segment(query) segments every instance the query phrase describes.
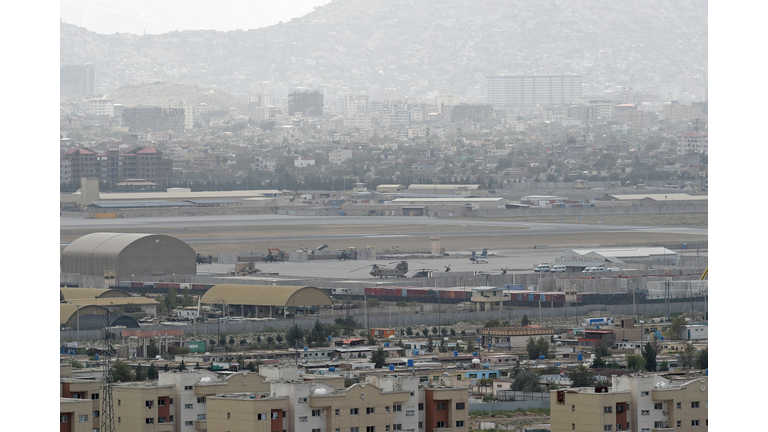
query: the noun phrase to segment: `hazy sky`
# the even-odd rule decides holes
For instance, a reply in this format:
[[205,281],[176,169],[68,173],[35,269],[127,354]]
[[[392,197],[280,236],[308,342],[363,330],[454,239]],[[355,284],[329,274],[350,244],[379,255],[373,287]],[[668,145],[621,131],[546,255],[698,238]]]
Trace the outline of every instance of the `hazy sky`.
[[315,7],[327,4],[331,0],[146,0],[60,0],[60,17],[63,22],[80,26],[101,34],[126,33],[143,34],[156,34],[179,30],[198,30],[202,29],[225,31],[240,29],[244,30],[265,27],[302,16],[312,11]]

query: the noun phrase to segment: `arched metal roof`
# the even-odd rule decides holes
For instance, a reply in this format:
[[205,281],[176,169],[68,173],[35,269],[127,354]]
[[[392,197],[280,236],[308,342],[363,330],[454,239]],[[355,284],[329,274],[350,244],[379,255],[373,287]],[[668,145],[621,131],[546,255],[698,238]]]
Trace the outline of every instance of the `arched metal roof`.
[[131,294],[125,291],[117,289],[75,288],[64,287],[59,289],[65,301],[72,300],[104,298],[118,298],[131,297]]
[[267,306],[287,307],[298,306],[329,306],[333,304],[329,295],[316,287],[257,285],[227,284],[220,284],[212,287],[201,297],[201,303],[212,304],[217,304]]
[[[60,325],[66,327],[72,327],[76,325],[78,314],[78,305],[72,304],[60,303]],[[107,309],[101,306],[91,305],[79,305],[79,316],[88,315],[104,315],[108,314]]]

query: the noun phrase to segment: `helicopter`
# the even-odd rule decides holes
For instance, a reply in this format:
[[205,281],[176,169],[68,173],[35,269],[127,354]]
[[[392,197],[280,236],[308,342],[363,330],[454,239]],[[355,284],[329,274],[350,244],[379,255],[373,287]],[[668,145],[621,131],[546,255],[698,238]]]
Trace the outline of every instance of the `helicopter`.
[[345,250],[342,250],[337,253],[337,259],[340,260],[348,260],[353,259],[357,261],[357,252],[356,248],[352,247],[350,247]]
[[[401,261],[393,267],[387,266],[380,266],[376,264],[371,265],[371,271],[368,273],[372,276],[381,278],[396,277],[405,277],[405,275],[408,271],[408,263],[405,261]],[[369,266],[365,266],[355,270],[350,271],[350,273],[367,267]],[[396,264],[394,262],[389,264]]]
[[211,264],[212,262],[212,255],[209,254],[207,257],[197,253],[196,258],[197,265],[198,264]]
[[472,251],[471,255],[469,259],[474,263],[477,264],[484,263],[488,263],[488,254],[487,249],[483,249],[482,253],[481,255],[477,255],[475,251]]
[[450,268],[451,264],[447,265],[449,266],[443,266],[445,267],[445,271],[443,272],[450,272],[451,270]]
[[506,275],[507,273],[508,267],[504,267],[506,268],[496,269],[500,271],[501,271],[501,275]]
[[[281,251],[280,249],[274,248],[268,248],[268,254],[264,257],[264,261],[267,262],[275,262],[277,261],[284,262],[285,252]],[[273,251],[277,251],[274,254]]]
[[432,277],[432,269],[419,269],[418,271],[414,273],[411,277],[413,278],[422,277]]

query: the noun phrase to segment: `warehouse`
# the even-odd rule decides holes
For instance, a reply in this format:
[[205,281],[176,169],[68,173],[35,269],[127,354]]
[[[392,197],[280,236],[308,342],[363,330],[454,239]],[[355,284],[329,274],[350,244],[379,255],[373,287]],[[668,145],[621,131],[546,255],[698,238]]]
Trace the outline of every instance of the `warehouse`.
[[332,306],[332,301],[329,295],[316,287],[256,285],[220,284],[212,287],[202,296],[200,303],[219,305],[227,316],[236,316],[258,318],[276,318],[280,316],[286,317],[289,312],[306,311],[312,311],[323,306]]
[[178,239],[167,235],[108,233],[92,233],[76,239],[61,252],[61,273],[101,276],[113,275],[118,281],[137,276],[186,275],[196,275],[196,253],[190,246]]

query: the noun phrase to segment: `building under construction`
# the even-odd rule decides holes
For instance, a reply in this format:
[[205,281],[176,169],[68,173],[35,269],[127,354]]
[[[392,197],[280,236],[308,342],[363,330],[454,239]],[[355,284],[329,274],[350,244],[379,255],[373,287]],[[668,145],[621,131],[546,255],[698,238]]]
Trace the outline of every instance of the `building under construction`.
[[462,103],[462,104],[451,107],[451,122],[459,122],[467,119],[476,122],[485,122],[490,121],[493,117],[493,107],[488,104],[466,104]]
[[296,113],[303,113],[304,116],[323,116],[324,96],[321,91],[301,91],[288,94],[288,103],[289,115],[292,115]]

